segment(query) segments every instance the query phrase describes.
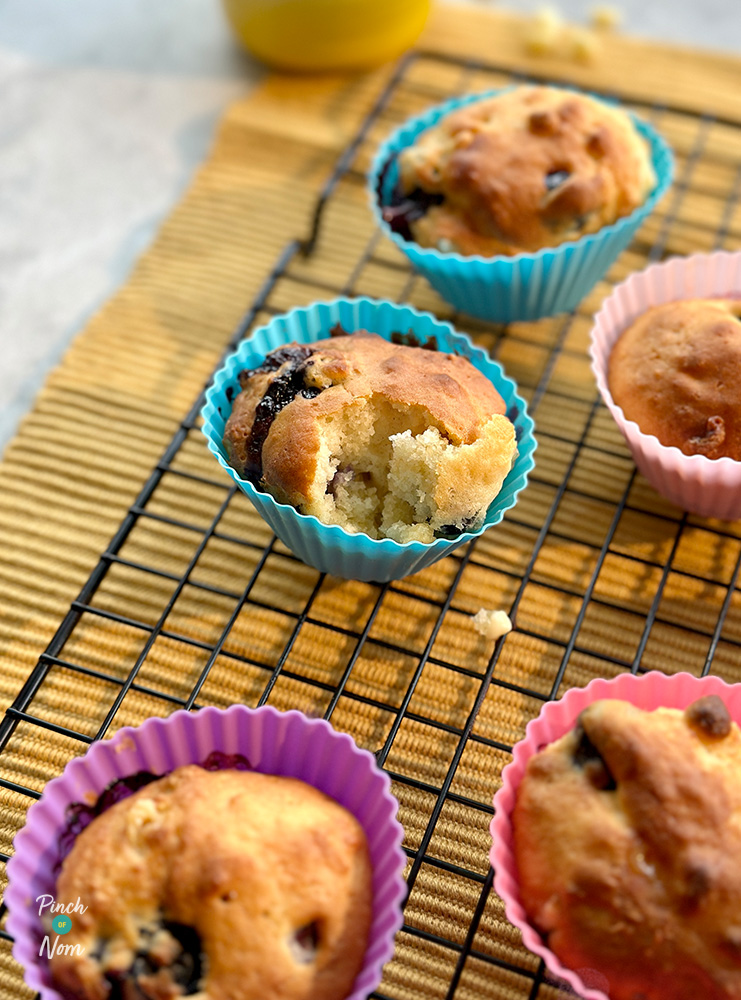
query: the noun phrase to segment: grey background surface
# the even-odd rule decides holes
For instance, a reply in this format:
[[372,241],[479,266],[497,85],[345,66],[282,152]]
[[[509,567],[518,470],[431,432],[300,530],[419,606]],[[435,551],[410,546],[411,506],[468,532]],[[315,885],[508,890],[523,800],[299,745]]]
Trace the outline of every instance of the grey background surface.
[[[44,379],[87,318],[120,285],[208,151],[217,119],[229,101],[249,91],[263,70],[239,49],[229,33],[217,0],[0,0],[0,449],[8,441]],[[625,33],[737,52],[741,49],[741,4],[734,0],[619,0]],[[580,0],[557,0],[556,5],[568,19],[584,19],[593,4]],[[509,0],[508,7],[529,13],[541,5],[541,0]]]

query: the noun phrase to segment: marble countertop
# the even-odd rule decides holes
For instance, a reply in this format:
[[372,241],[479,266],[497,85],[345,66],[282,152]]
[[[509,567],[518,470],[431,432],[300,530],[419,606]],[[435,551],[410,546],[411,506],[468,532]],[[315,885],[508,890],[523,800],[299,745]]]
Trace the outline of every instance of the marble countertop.
[[[0,399],[0,448],[4,446],[33,400],[47,372],[56,364],[73,335],[119,286],[207,154],[215,126],[224,107],[252,87],[264,71],[233,42],[217,0],[20,0],[0,0]],[[619,0],[625,32],[669,41],[735,50],[741,49],[741,18],[736,0]],[[575,0],[557,0],[558,9],[569,19],[584,19],[592,4]],[[506,6],[529,13],[541,5],[540,0],[511,0]]]

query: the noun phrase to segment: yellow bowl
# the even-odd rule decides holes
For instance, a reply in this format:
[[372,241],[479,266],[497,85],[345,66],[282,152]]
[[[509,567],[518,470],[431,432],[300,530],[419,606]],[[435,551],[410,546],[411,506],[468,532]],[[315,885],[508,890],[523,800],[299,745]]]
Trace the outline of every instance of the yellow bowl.
[[393,58],[410,46],[421,32],[428,14],[431,0],[222,0],[227,17],[234,31],[245,47],[261,60],[275,67],[292,70],[326,70],[371,67]]

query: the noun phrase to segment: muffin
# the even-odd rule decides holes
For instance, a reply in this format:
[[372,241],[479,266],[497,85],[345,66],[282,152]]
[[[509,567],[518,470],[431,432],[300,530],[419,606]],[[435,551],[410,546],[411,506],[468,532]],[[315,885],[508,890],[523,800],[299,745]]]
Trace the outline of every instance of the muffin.
[[[496,525],[515,504],[534,465],[535,440],[533,422],[515,384],[495,360],[447,323],[407,305],[366,298],[339,299],[291,309],[251,332],[216,373],[205,395],[202,430],[215,461],[249,500],[280,541],[305,564],[336,577],[379,583],[400,579],[423,570]],[[421,350],[421,344],[437,350],[437,360],[450,371],[450,360],[439,361],[449,353],[467,361],[489,385],[480,382],[472,401],[466,404],[466,413],[493,387],[503,402],[507,418],[512,422],[517,445],[512,466],[500,490],[476,526],[450,533],[423,523],[414,533],[433,541],[411,540],[403,544],[390,537],[375,537],[303,514],[297,507],[278,501],[262,484],[262,470],[251,478],[238,472],[230,458],[231,443],[224,436],[240,390],[239,373],[264,367],[266,356],[293,343],[315,351],[333,350],[345,331],[372,331],[388,343],[416,348],[412,358],[435,353]],[[428,402],[439,405],[443,383],[455,395],[455,370],[449,382],[444,377],[426,387],[418,381],[424,407],[434,416]],[[320,499],[327,492],[337,470],[329,468],[318,490]],[[245,456],[247,435],[252,433],[248,418],[243,429]],[[425,500],[413,494],[404,498],[408,504]],[[324,391],[338,397],[341,391],[336,385]],[[371,507],[380,506],[377,493],[371,496]],[[409,525],[401,525],[400,537],[407,537]],[[415,438],[408,443],[413,448],[425,445]],[[398,364],[389,347],[391,370]],[[384,447],[388,455],[392,448],[387,436]],[[343,485],[341,476],[331,490]],[[350,403],[353,399],[346,392],[341,395]],[[380,534],[377,524],[372,525],[373,534]],[[416,400],[411,412],[420,413]],[[236,463],[247,472],[238,455]],[[404,382],[397,367],[397,382]],[[420,364],[435,365],[435,359]],[[496,409],[503,409],[497,397]],[[503,414],[493,414],[503,421]]]
[[530,758],[519,788],[512,816],[514,853],[517,866],[520,898],[531,924],[538,929],[550,950],[568,967],[587,979],[597,977],[612,1000],[738,1000],[741,996],[741,793],[741,734],[720,697],[711,694],[693,702],[684,710],[662,708],[648,712],[620,700],[595,701],[583,710],[574,729]]
[[139,997],[163,1000],[194,994],[209,1000],[250,1000],[257,997],[305,998],[319,996],[328,1000],[344,1000],[362,966],[372,918],[372,868],[363,827],[347,810],[318,790],[296,779],[233,769],[210,771],[188,764],[151,783],[96,817],[76,839],[62,866],[55,893],[56,900],[82,902],[86,912],[74,914],[64,950],[55,952],[50,963],[55,985],[67,996],[89,1000]]
[[714,298],[669,302],[650,309],[633,322],[622,334],[609,355],[608,386],[614,402],[621,407],[626,418],[635,422],[643,433],[655,436],[663,445],[677,448],[687,455],[703,455],[710,459],[728,458],[741,461],[741,300]]
[[241,392],[235,397],[222,441],[231,466],[242,476],[280,501],[323,522],[377,539],[429,542],[479,528],[517,457],[514,425],[505,414],[505,402],[489,380],[462,356],[406,344],[402,335],[394,336],[395,343],[363,330],[349,335],[335,327],[332,339],[305,344],[292,343],[268,354],[261,366],[240,372]]
[[583,94],[550,87],[522,86],[465,104],[445,115],[399,152],[397,190],[381,212],[393,231],[425,248],[485,257],[534,252],[591,234],[627,215],[643,204],[657,182],[649,147],[625,111]]

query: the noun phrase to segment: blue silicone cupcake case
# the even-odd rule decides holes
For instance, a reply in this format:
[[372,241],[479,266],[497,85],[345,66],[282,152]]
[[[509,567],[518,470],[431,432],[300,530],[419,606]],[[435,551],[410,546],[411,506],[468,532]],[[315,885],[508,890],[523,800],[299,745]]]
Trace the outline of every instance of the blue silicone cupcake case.
[[406,122],[381,145],[374,159],[369,176],[369,194],[374,214],[380,227],[443,298],[461,311],[486,320],[505,323],[518,320],[533,320],[574,309],[602,277],[625,248],[672,183],[674,159],[667,142],[647,123],[631,114],[634,124],[649,146],[657,183],[643,204],[630,214],[596,232],[553,248],[545,248],[533,253],[491,257],[468,256],[421,247],[393,232],[380,211],[389,201],[398,179],[397,155],[400,151],[413,144],[418,136],[454,110],[513,88],[502,88],[447,101]]
[[[251,501],[282,542],[303,561],[320,570],[344,578],[381,582],[396,580],[427,567],[496,524],[515,503],[534,464],[533,422],[514,382],[505,375],[501,367],[465,335],[455,331],[451,325],[412,307],[361,298],[337,300],[294,309],[253,332],[215,375],[202,412],[203,428],[211,453]],[[482,527],[476,532],[464,532],[454,538],[440,538],[428,544],[414,541],[402,545],[390,539],[375,540],[364,534],[353,534],[336,525],[328,525],[276,500],[243,478],[229,465],[223,443],[224,428],[233,406],[230,401],[240,390],[238,375],[243,369],[257,367],[269,352],[290,342],[307,343],[330,337],[330,330],[338,323],[349,333],[363,328],[390,340],[393,333],[412,333],[422,344],[435,338],[439,350],[464,356],[491,381],[506,403],[507,413],[515,426],[518,454],[500,492],[491,504]]]

